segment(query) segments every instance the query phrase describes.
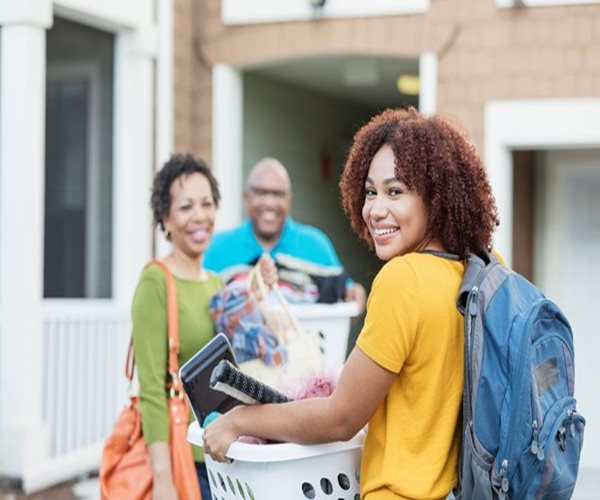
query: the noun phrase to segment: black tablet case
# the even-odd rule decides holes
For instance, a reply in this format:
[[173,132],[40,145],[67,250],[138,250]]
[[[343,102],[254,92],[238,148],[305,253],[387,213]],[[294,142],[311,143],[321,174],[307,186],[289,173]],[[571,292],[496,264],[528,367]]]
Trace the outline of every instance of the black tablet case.
[[180,372],[180,378],[194,414],[200,426],[208,414],[214,411],[224,413],[242,402],[226,394],[210,388],[210,380],[213,369],[224,359],[237,366],[233,351],[227,338],[223,333],[219,333],[181,367]]

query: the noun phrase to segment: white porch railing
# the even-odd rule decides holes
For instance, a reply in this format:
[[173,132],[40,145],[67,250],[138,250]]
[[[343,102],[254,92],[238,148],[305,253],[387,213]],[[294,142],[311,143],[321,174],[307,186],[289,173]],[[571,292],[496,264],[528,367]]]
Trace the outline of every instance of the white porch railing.
[[42,390],[42,416],[47,428],[46,459],[29,478],[27,489],[32,490],[76,476],[96,468],[99,463],[101,447],[126,399],[127,389],[123,369],[130,333],[130,319],[128,310],[109,301],[46,300],[42,308],[42,350],[43,367],[41,384]]

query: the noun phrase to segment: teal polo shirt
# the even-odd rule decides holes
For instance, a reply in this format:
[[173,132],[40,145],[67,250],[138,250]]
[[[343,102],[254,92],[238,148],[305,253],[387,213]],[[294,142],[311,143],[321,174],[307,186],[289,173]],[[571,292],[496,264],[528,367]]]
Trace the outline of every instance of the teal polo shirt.
[[[288,255],[324,266],[335,266],[342,267],[340,261],[330,240],[323,231],[315,227],[300,223],[288,217],[285,222],[281,237],[274,247],[268,252],[274,257],[280,253]],[[246,219],[239,227],[215,234],[204,256],[204,267],[215,272],[219,272],[232,266],[254,262],[266,251],[255,237],[250,219]]]

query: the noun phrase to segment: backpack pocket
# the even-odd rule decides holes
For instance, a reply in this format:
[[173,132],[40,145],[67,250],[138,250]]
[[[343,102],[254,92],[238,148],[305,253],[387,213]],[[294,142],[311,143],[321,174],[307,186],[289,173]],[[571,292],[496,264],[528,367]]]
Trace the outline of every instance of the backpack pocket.
[[531,459],[532,455],[528,450],[524,452],[523,458],[530,466],[528,474],[523,483],[523,487],[518,498],[547,499],[559,500],[571,498],[578,472],[580,456],[584,436],[585,420],[583,416],[576,412],[574,399],[569,398],[566,405],[562,405],[561,410],[553,421],[546,422],[540,433],[541,440],[540,445],[543,450],[543,458],[535,463],[531,464]]
[[461,498],[466,500],[470,499],[487,500],[493,500],[491,478],[491,472],[493,464],[493,456],[483,456],[477,452],[473,443],[472,429],[466,429],[463,443],[462,458],[463,456],[461,486]]

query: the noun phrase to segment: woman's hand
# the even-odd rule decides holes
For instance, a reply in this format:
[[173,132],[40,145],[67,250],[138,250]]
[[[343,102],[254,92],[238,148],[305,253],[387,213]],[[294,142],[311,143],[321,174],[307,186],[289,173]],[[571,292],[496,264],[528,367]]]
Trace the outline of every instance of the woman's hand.
[[358,307],[358,315],[360,315],[364,312],[366,301],[366,292],[364,288],[361,284],[355,282],[351,285],[347,287],[345,301],[353,301],[357,303]]
[[210,423],[204,431],[204,452],[210,455],[213,460],[220,462],[227,462],[231,461],[225,455],[232,443],[238,439],[239,435],[235,423],[235,417],[241,407],[235,407],[227,413],[220,416]]
[[267,253],[263,253],[258,262],[258,264],[265,283],[268,287],[278,282],[278,273],[276,265],[274,261],[271,256]]

